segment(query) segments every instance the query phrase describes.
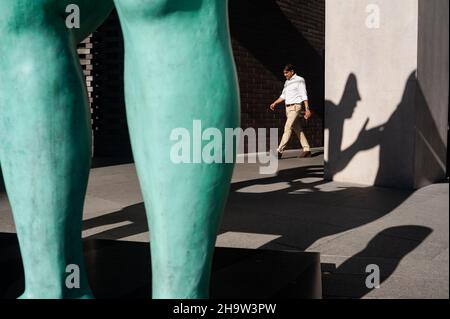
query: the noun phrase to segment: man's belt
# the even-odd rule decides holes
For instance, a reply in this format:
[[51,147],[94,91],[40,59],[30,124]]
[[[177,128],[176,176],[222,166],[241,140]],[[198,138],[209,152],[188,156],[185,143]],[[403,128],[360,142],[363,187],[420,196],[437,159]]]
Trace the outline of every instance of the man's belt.
[[300,105],[301,107],[302,103],[295,103],[293,104],[286,104],[286,107],[295,106],[296,105]]

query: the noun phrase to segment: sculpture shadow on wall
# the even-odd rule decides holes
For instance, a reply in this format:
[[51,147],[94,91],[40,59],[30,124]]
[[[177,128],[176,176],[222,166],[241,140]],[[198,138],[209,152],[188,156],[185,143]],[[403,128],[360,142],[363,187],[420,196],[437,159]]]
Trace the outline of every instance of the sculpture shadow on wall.
[[275,0],[230,0],[230,28],[234,40],[244,47],[277,78],[283,83],[284,81],[282,70],[286,63],[292,63],[296,66],[298,71],[308,82],[309,96],[315,107],[315,111],[321,116],[323,115],[324,69],[323,58],[295,26],[291,23]]
[[[325,128],[329,133],[329,161],[325,163],[325,179],[332,180],[340,172],[344,170],[358,152],[380,147],[379,168],[373,184],[399,188],[413,188],[424,185],[430,182],[434,182],[441,176],[445,176],[446,166],[446,147],[440,135],[414,71],[407,80],[401,101],[389,119],[385,124],[368,129],[370,119],[367,119],[356,140],[352,145],[345,149],[340,149],[343,141],[344,121],[351,118],[358,103],[361,99],[355,74],[350,74],[341,100],[337,106],[330,101],[326,101],[326,118],[333,121],[325,121]],[[427,168],[420,171],[426,175],[421,176],[420,180],[416,180],[412,177],[419,159],[426,164]],[[413,159],[416,155],[412,150],[422,147],[422,158],[416,158],[416,162],[409,160],[405,162],[405,158]],[[416,120],[421,122],[416,125]]]
[[351,119],[357,107],[358,102],[362,100],[358,88],[357,77],[353,74],[349,74],[342,98],[338,105],[333,104],[330,100],[325,102],[326,116],[324,124],[325,128],[329,132],[328,149],[328,154],[336,154],[334,157],[332,162],[328,161],[325,161],[326,171],[325,178],[332,180],[336,174],[344,169],[359,150],[354,143],[353,147],[345,150],[341,150],[341,146],[343,139],[345,121]]

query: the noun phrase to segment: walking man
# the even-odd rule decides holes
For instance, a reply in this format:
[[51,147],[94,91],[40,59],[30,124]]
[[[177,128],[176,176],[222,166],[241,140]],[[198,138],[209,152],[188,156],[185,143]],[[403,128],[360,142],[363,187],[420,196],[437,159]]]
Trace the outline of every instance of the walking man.
[[[277,151],[280,160],[284,151],[291,137],[293,131],[297,134],[303,149],[300,158],[312,157],[311,156],[310,146],[303,130],[304,130],[302,116],[306,121],[311,117],[311,113],[307,93],[305,80],[296,74],[295,68],[292,64],[288,64],[284,69],[284,75],[286,80],[282,94],[270,107],[273,112],[278,104],[285,102],[287,119],[282,139]],[[303,105],[305,109],[302,109]]]

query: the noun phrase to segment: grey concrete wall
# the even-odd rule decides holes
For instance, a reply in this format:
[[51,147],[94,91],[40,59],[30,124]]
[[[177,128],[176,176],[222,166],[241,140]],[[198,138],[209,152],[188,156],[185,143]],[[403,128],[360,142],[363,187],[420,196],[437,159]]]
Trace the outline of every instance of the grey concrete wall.
[[420,187],[445,178],[447,166],[447,155],[449,91],[449,0],[419,0],[418,65],[417,77],[419,86],[416,95],[416,107],[415,186]]
[[[325,122],[325,177],[332,180],[363,184],[411,188],[414,183],[414,154],[415,140],[414,127],[415,115],[414,108],[417,83],[415,77],[418,55],[418,0],[326,0],[326,82],[325,95],[326,99]],[[377,15],[379,19],[379,28],[373,22]]]
[[[449,0],[326,0],[326,62],[325,159],[326,163],[325,174],[327,179],[371,185],[405,188],[418,188],[445,178],[447,162],[449,86]],[[379,27],[375,27],[370,18],[379,13]]]

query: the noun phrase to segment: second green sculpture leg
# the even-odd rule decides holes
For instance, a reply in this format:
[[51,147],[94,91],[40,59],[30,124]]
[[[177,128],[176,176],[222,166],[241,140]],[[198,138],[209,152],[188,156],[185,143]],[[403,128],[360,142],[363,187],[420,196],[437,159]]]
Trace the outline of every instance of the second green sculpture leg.
[[[90,166],[90,151],[91,139],[89,111],[83,77],[76,52],[76,42],[93,30],[87,30],[100,22],[112,8],[110,1],[98,1],[95,6],[87,7],[88,1],[61,1],[1,0],[0,5],[0,161],[17,231],[25,274],[25,291],[22,298],[82,298],[91,297],[83,262],[81,239],[81,217]],[[88,17],[94,12],[95,17],[89,19],[86,30],[83,18],[81,28],[74,33],[64,24],[65,4],[80,3],[83,17]],[[69,267],[70,273],[79,274],[79,287],[75,278],[72,283],[76,285],[71,290],[66,283],[68,265],[79,266],[79,272]],[[91,9],[102,9],[99,13]],[[0,272],[0,276],[8,276]]]
[[[185,129],[190,133],[191,161],[200,156],[193,145],[198,142],[204,146],[207,141],[193,141],[193,120],[199,120],[203,129],[218,128],[225,137],[225,128],[235,128],[239,126],[239,102],[237,82],[228,29],[227,0],[186,0],[134,1],[115,0],[125,36],[127,114],[134,156],[147,211],[151,238],[153,298],[207,298],[209,294],[209,283],[212,257],[218,229],[229,188],[234,163],[191,163],[177,164],[172,161],[170,155],[175,142],[170,140],[171,133],[178,128]],[[224,143],[221,150],[224,156]]]

